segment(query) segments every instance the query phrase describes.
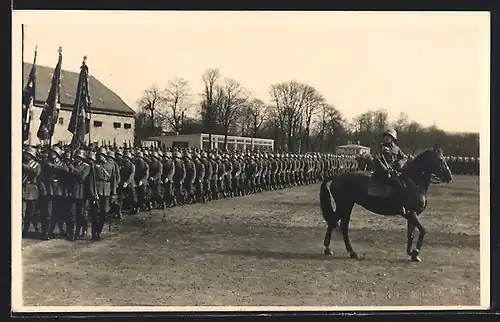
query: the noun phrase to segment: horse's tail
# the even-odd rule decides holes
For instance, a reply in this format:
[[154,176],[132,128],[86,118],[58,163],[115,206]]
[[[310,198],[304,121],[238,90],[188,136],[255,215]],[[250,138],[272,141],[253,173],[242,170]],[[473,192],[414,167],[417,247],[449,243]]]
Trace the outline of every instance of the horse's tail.
[[332,198],[329,186],[329,184],[335,177],[335,175],[324,178],[321,184],[320,191],[320,204],[322,215],[325,221],[329,224],[333,224],[335,228],[337,221],[336,219],[336,210],[334,210],[332,203]]

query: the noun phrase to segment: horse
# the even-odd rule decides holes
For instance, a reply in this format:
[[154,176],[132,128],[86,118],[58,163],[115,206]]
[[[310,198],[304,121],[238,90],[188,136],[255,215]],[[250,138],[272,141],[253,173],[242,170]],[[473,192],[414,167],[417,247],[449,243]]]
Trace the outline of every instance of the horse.
[[[345,172],[336,174],[323,179],[320,190],[320,204],[322,215],[327,224],[327,228],[324,240],[325,255],[332,255],[330,248],[331,235],[334,229],[339,225],[346,249],[352,259],[360,258],[351,245],[348,233],[350,220],[353,207],[357,204],[373,213],[386,216],[401,216],[407,220],[407,253],[410,257],[411,261],[420,262],[421,260],[419,256],[423,243],[426,230],[419,221],[418,217],[425,209],[427,205],[427,192],[432,180],[436,178],[448,184],[452,181],[452,174],[446,162],[440,147],[436,144],[432,149],[428,149],[406,163],[399,178],[403,184],[402,191],[395,193],[397,189],[390,187],[375,177],[372,172],[364,171]],[[416,248],[412,249],[415,227],[419,230]],[[400,210],[403,202],[406,211]],[[335,210],[333,209],[332,198],[335,205]]]

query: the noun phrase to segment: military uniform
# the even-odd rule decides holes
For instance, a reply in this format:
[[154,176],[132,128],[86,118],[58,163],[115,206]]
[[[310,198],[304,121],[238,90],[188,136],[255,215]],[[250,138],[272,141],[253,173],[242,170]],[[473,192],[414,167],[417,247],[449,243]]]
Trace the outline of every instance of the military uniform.
[[173,199],[174,195],[173,188],[173,181],[175,170],[175,166],[174,162],[171,157],[171,153],[167,152],[165,155],[165,158],[163,162],[162,180],[163,182],[163,204],[162,208],[169,207],[173,206]]
[[96,184],[90,184],[90,191],[92,196],[97,202],[92,204],[91,212],[92,222],[92,240],[101,240],[102,238],[101,234],[107,217],[110,210],[110,202],[116,198],[118,181],[115,165],[106,159],[106,150],[102,147],[97,155],[97,160],[94,165],[91,172],[91,180]]
[[41,166],[37,160],[37,150],[31,147],[27,147],[24,151],[24,154],[22,166],[22,176],[23,180],[22,193],[22,197],[25,208],[25,212],[23,224],[23,235],[26,235],[29,231],[31,224],[36,225],[35,219],[37,202],[38,198],[39,176],[41,172]]
[[39,192],[41,197],[40,210],[42,229],[42,238],[47,240],[54,235],[53,234],[56,224],[58,224],[59,231],[61,236],[64,236],[63,222],[62,219],[67,210],[65,183],[67,174],[67,166],[61,160],[62,150],[55,146],[51,148],[51,155],[47,161],[42,166],[42,170],[40,176],[41,183]]
[[81,235],[81,231],[84,226],[85,216],[85,202],[88,197],[89,185],[88,177],[89,177],[91,167],[88,163],[84,161],[86,158],[84,150],[79,150],[74,154],[75,159],[68,167],[69,173],[71,176],[71,183],[68,188],[69,196],[71,203],[71,214],[66,222],[67,232],[67,240],[75,240]]

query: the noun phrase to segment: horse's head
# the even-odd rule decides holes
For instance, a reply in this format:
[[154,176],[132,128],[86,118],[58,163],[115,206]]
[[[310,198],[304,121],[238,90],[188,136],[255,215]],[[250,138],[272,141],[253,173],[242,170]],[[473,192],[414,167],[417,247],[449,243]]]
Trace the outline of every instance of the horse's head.
[[442,181],[448,183],[452,181],[452,174],[450,169],[447,163],[440,147],[436,144],[433,149],[429,149],[422,153],[416,158],[414,162],[421,164],[422,170],[427,172],[438,177]]

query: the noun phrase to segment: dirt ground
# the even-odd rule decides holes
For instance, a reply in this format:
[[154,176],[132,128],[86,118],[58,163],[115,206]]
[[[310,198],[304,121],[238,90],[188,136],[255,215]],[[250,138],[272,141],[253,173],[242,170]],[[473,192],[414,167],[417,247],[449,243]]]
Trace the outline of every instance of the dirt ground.
[[479,204],[479,177],[456,176],[452,184],[431,185],[427,210],[420,216],[427,233],[422,254],[423,263],[410,263],[405,253],[406,224],[403,218],[390,218],[372,214],[357,206],[353,210],[350,235],[353,246],[359,254],[365,254],[365,260],[353,260],[347,255],[339,230],[332,235],[333,257],[323,255],[323,240],[326,227],[319,210],[319,184],[176,208],[126,218],[108,234],[102,242],[53,240],[49,241],[23,240],[24,305],[72,306],[99,305],[141,306],[224,305],[350,306],[383,305],[480,305]]

